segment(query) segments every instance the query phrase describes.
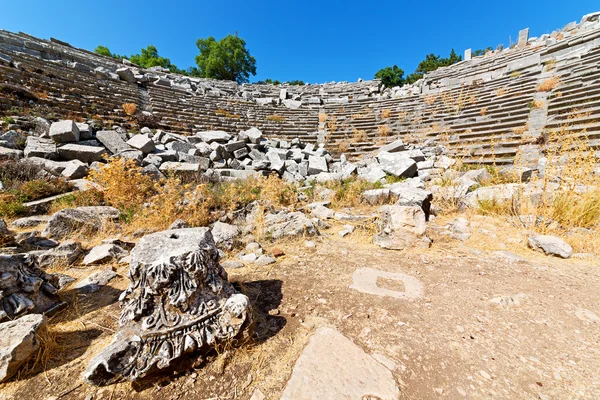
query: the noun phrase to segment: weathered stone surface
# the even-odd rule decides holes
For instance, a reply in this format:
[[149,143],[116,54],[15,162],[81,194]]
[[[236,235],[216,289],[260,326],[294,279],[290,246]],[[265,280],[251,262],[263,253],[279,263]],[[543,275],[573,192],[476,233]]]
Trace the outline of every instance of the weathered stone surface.
[[24,150],[24,154],[26,158],[35,157],[39,157],[45,159],[57,160],[59,157],[56,144],[52,139],[44,138],[33,136],[28,136],[26,142],[26,146]]
[[426,229],[426,215],[420,207],[408,206],[384,206],[379,209],[379,233],[374,236],[374,243],[384,248],[388,249],[401,250],[411,246],[428,247],[431,242],[425,235]]
[[38,336],[39,331],[45,328],[46,320],[44,316],[40,314],[30,314],[11,321],[0,323],[0,382],[4,382],[16,374],[21,366],[40,348],[40,342]]
[[280,400],[346,399],[353,400],[377,399],[382,400],[399,400],[400,392],[396,386],[394,378],[390,370],[363,351],[363,350],[333,328],[319,328],[311,338],[308,344],[296,362],[292,375]]
[[243,138],[247,138],[251,143],[255,144],[259,143],[263,136],[262,132],[258,129],[254,127],[253,127],[245,131],[241,132],[240,133],[240,137]]
[[61,175],[70,180],[75,179],[79,179],[84,177],[88,175],[89,169],[87,165],[81,161],[77,160],[73,160],[65,163],[65,167],[61,173]]
[[247,297],[237,293],[227,279],[227,274],[219,264],[219,255],[209,228],[190,228],[155,233],[142,238],[133,250],[129,274],[130,285],[120,298],[123,309],[119,322],[120,327],[111,344],[93,359],[85,375],[85,381],[101,386],[122,379],[137,380],[151,373],[166,369],[182,359],[186,354],[203,353],[219,342],[232,340],[242,332],[249,321],[249,301]]
[[54,238],[61,238],[69,235],[76,231],[81,230],[97,231],[101,228],[104,221],[116,219],[119,215],[119,211],[112,207],[98,206],[92,207],[80,207],[72,209],[64,209],[53,214],[42,233],[43,236]]
[[94,264],[101,264],[113,261],[125,256],[129,253],[126,250],[115,244],[103,244],[96,246],[84,257],[83,264],[87,265]]
[[239,230],[237,226],[229,224],[224,223],[216,221],[211,229],[212,235],[216,245],[218,246],[222,246],[228,249],[234,248],[233,247],[235,237],[239,234]]
[[79,130],[76,124],[71,120],[62,120],[51,124],[49,133],[50,137],[54,142],[58,143],[62,143],[75,142],[79,141]]
[[107,270],[99,271],[95,272],[86,278],[71,287],[78,290],[83,293],[93,293],[99,291],[102,287],[107,285],[107,284],[118,275],[111,269],[105,269]]
[[58,147],[57,151],[60,157],[65,160],[79,160],[86,163],[90,163],[103,160],[103,155],[107,153],[106,149],[102,147],[82,145],[78,144],[67,144],[62,146]]
[[[379,296],[387,296],[402,299],[414,300],[422,297],[424,292],[422,283],[417,279],[409,275],[403,273],[399,273],[383,271],[372,268],[359,268],[353,273],[351,288],[363,293]],[[401,291],[393,290],[380,287],[377,283],[379,279],[395,281],[402,281],[405,290]]]
[[0,254],[0,322],[9,319],[13,319],[28,313],[40,313],[45,312],[55,307],[60,303],[56,295],[58,285],[56,277],[41,270],[34,258],[26,254],[10,255]]
[[12,149],[0,146],[0,160],[10,160],[22,158],[24,154],[24,152],[20,150],[16,149]]
[[299,236],[297,235],[313,236],[319,234],[317,229],[311,220],[306,217],[302,212],[287,212],[283,211],[277,214],[268,214],[265,218],[264,224],[265,226],[265,233],[274,239],[278,239],[287,236]]
[[411,158],[400,155],[403,153],[391,153],[383,152],[378,154],[379,166],[385,172],[398,177],[410,178],[416,175],[417,171],[417,163]]
[[196,136],[200,138],[203,142],[210,143],[216,142],[220,143],[224,143],[231,139],[231,135],[224,131],[206,131],[202,132],[196,132]]
[[123,67],[125,68],[120,68],[116,70],[116,72],[120,79],[130,83],[135,83],[136,81],[135,76],[132,70],[129,68]]
[[72,240],[68,240],[63,242],[58,246],[38,256],[39,265],[43,267],[47,267],[55,265],[71,265],[78,259],[83,252],[80,243]]
[[557,256],[565,259],[571,257],[573,251],[571,246],[567,243],[561,239],[557,237],[548,235],[541,235],[533,234],[528,239],[528,243],[531,248],[538,251],[543,251],[545,254]]
[[96,139],[100,142],[113,154],[117,154],[127,150],[130,150],[131,148],[122,138],[117,132],[112,130],[106,131],[99,131],[96,135]]
[[390,197],[390,190],[386,188],[382,189],[374,189],[365,191],[362,196],[364,201],[371,205],[375,205],[382,204],[388,201]]
[[397,140],[381,147],[379,150],[381,152],[386,152],[393,153],[401,151],[405,151],[406,147],[403,143],[402,140]]
[[165,162],[160,166],[159,170],[164,173],[195,173],[200,171],[200,164],[192,163],[170,162]]
[[49,216],[39,215],[39,216],[24,217],[13,221],[12,220],[11,227],[18,228],[31,228],[43,224],[47,223],[50,218]]
[[327,162],[325,157],[313,156],[309,156],[308,172],[310,175],[314,175],[318,174],[322,172],[328,172],[328,167]]

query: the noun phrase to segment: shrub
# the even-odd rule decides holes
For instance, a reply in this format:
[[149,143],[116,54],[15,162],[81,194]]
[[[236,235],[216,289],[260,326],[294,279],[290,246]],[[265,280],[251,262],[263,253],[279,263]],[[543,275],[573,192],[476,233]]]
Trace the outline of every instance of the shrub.
[[134,115],[136,112],[137,108],[136,104],[132,103],[125,103],[121,105],[125,113],[130,116]]
[[555,76],[556,77],[552,77],[545,80],[541,83],[540,84],[537,89],[538,92],[547,92],[552,90],[560,84],[560,80],[559,77]]

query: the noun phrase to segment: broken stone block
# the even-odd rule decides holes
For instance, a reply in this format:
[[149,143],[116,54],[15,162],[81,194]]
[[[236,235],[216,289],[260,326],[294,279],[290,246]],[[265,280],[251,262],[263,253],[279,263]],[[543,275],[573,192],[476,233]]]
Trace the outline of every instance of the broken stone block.
[[63,209],[52,215],[42,233],[43,236],[51,238],[62,238],[67,236],[78,230],[86,230],[94,232],[100,229],[105,221],[117,219],[120,213],[116,208],[105,206],[91,206],[89,207],[80,207],[72,209]]
[[103,155],[107,152],[103,147],[82,145],[80,144],[68,144],[57,148],[57,151],[60,157],[65,160],[79,160],[86,163],[91,163],[97,161],[103,161]]
[[135,83],[136,81],[135,76],[132,70],[129,68],[123,67],[125,68],[120,68],[116,70],[116,72],[120,79],[130,83]]
[[45,328],[46,318],[40,314],[30,314],[11,321],[0,323],[0,382],[4,382],[16,374],[20,368],[40,347],[40,341],[38,335],[39,331]]
[[29,136],[26,140],[26,146],[24,150],[24,154],[26,158],[36,157],[53,160],[59,160],[59,155],[57,149],[56,143],[51,139],[44,138],[33,136]]
[[561,239],[557,237],[548,235],[531,235],[528,239],[528,243],[531,248],[538,251],[542,251],[546,254],[560,257],[565,259],[571,257],[573,251],[571,246],[567,243]]
[[101,264],[113,261],[123,257],[129,253],[126,250],[117,245],[113,244],[102,244],[97,246],[96,246],[84,257],[83,264],[86,265],[97,264]]
[[261,140],[263,136],[262,132],[257,128],[253,127],[245,131],[240,132],[240,138],[247,138],[250,142],[254,144],[258,144]]
[[13,319],[28,313],[41,313],[46,312],[57,307],[61,303],[56,296],[58,284],[56,277],[46,273],[40,268],[35,259],[27,254],[20,254],[14,255],[0,254],[0,322],[9,319]]
[[310,175],[314,175],[318,174],[322,172],[328,172],[328,168],[327,161],[324,157],[314,156],[310,155],[308,161],[308,174]]
[[49,135],[52,140],[57,143],[62,143],[75,142],[79,141],[80,133],[78,128],[76,124],[71,120],[61,120],[63,121],[54,122],[50,127]]
[[123,139],[120,134],[113,130],[109,130],[107,131],[99,131],[96,135],[96,139],[101,143],[113,154],[117,154],[127,150],[130,150],[131,148]]
[[301,235],[312,236],[318,235],[319,233],[312,221],[301,212],[290,212],[282,211],[276,214],[269,214],[265,216],[264,227],[265,234],[274,239],[278,239],[284,237],[292,237]]
[[66,265],[72,265],[79,257],[83,253],[81,247],[80,243],[72,240],[66,240],[58,246],[38,256],[38,261],[40,266],[45,267],[61,264]]
[[381,169],[385,172],[394,176],[398,177],[411,178],[417,174],[417,166],[416,161],[409,157],[405,157],[400,155],[407,152],[403,152],[399,153],[379,153],[377,157],[380,164]]
[[426,237],[426,215],[420,207],[402,206],[393,205],[395,206],[384,206],[379,209],[380,218],[378,222],[379,228],[379,233],[374,236],[374,243],[385,249],[401,250],[412,246],[421,247],[429,247],[431,240]]
[[113,279],[118,275],[110,269],[101,271],[97,271],[86,278],[74,285],[72,288],[78,290],[82,293],[94,293],[100,290],[104,286],[105,286]]
[[228,249],[234,248],[233,247],[235,237],[239,234],[239,230],[237,226],[224,223],[217,221],[213,226],[211,230],[214,241],[217,246],[222,246]]
[[126,142],[128,145],[143,152],[144,154],[148,154],[152,152],[156,149],[155,143],[147,135],[143,134],[139,134],[133,136],[130,140]]
[[104,385],[123,379],[136,381],[150,374],[166,370],[194,354],[203,354],[221,342],[228,342],[238,337],[250,322],[249,300],[245,295],[239,294],[227,280],[227,274],[219,263],[219,254],[209,228],[190,228],[153,233],[142,238],[132,251],[129,275],[130,285],[120,298],[123,309],[119,322],[119,329],[112,342],[93,359],[83,378],[91,384]]
[[231,135],[224,131],[206,131],[202,132],[197,132],[195,135],[200,138],[203,142],[210,143],[216,142],[221,143],[225,143],[231,139]]
[[362,196],[364,201],[371,205],[376,205],[386,203],[390,197],[390,189],[383,189],[374,189],[365,191]]
[[61,173],[61,175],[68,179],[79,179],[84,177],[88,175],[89,170],[88,166],[84,163],[78,160],[73,160],[66,163],[65,167]]

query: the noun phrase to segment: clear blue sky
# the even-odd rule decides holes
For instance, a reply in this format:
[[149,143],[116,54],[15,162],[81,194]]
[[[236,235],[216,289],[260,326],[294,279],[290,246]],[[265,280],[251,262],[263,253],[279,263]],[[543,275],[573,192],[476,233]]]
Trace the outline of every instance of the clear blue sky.
[[374,73],[384,66],[396,64],[410,74],[427,53],[447,55],[452,47],[461,55],[466,48],[477,49],[509,43],[509,36],[515,42],[520,28],[531,27],[530,36],[537,36],[550,32],[580,18],[584,14],[600,10],[600,0],[506,0],[493,2],[457,0],[403,1],[310,1],[232,1],[82,0],[0,0],[0,28],[12,31],[21,31],[42,38],[54,37],[78,47],[92,50],[99,44],[109,47],[112,52],[129,55],[150,44],[155,45],[162,56],[168,57],[180,68],[192,67],[197,50],[195,44],[197,38],[212,36],[219,38],[236,31],[246,40],[248,48],[257,61],[257,74],[251,81],[269,78],[283,80],[299,79],[313,83],[373,78]]

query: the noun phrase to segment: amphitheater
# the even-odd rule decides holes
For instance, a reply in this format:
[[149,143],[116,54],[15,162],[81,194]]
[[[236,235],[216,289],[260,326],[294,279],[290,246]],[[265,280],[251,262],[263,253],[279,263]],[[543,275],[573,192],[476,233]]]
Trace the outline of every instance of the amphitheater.
[[227,399],[337,400],[462,399],[600,399],[600,269],[600,12],[594,12],[538,38],[521,29],[516,43],[474,57],[468,48],[461,62],[432,71],[413,84],[390,88],[375,80],[300,85],[245,84],[177,75],[159,67],[147,69],[65,44],[0,29],[0,400]]
[[[560,129],[566,125],[569,133],[580,134],[584,128],[589,139],[595,146],[599,131],[600,33],[597,14],[590,14],[558,31],[535,38],[527,38],[527,29],[515,46],[501,50],[496,50],[429,73],[412,87],[386,89],[376,80],[347,83],[316,84],[301,86],[281,86],[248,84],[182,77],[157,71],[137,71],[141,76],[133,82],[110,77],[105,71],[115,71],[123,65],[110,58],[72,47],[54,38],[48,41],[21,34],[0,31],[0,78],[3,83],[21,85],[34,95],[34,99],[14,97],[0,91],[0,108],[5,116],[16,110],[32,109],[42,115],[50,109],[55,116],[102,119],[127,124],[121,105],[128,102],[159,117],[161,127],[172,132],[188,134],[195,130],[214,129],[233,131],[256,126],[269,137],[288,138],[298,137],[307,142],[325,142],[328,148],[342,150],[351,155],[359,155],[396,139],[412,142],[445,138],[450,146],[473,163],[512,163],[518,151],[532,164],[543,151],[543,139],[547,132]],[[545,91],[538,90],[542,83],[553,78],[561,83]]]

